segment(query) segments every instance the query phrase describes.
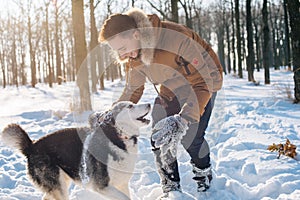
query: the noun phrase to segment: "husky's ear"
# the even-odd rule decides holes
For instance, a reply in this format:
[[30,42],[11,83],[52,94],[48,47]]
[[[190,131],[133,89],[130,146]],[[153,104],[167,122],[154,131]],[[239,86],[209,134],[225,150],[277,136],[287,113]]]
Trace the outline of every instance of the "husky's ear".
[[108,111],[104,112],[95,112],[89,115],[88,122],[90,126],[90,128],[94,129],[100,126],[104,123],[105,124],[115,125],[115,121],[113,113],[111,111]]
[[115,125],[115,118],[113,116],[110,120],[110,124],[113,125]]
[[105,113],[103,112],[95,112],[91,114],[90,114],[88,118],[88,122],[90,126],[90,128],[94,129],[95,128],[99,127],[101,122],[102,120],[103,122],[103,118]]
[[115,125],[115,119],[114,115],[111,111],[107,111],[104,115],[102,121],[103,123],[108,124]]

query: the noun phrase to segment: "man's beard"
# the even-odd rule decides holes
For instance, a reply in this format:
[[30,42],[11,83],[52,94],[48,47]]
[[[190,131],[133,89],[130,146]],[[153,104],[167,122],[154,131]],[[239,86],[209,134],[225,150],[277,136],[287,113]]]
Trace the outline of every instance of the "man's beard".
[[134,58],[130,58],[128,59],[135,60],[139,60],[141,57],[141,49],[139,49],[138,52],[137,56]]

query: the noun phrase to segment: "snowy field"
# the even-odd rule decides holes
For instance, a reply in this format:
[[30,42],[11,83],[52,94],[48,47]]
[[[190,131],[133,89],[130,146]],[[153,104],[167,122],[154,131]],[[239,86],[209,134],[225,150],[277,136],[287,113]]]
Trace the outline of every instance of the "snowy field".
[[[277,153],[268,151],[267,147],[274,143],[284,143],[287,138],[298,147],[298,153],[300,146],[300,105],[293,104],[286,91],[290,91],[293,97],[293,74],[284,70],[278,71],[271,71],[271,85],[264,85],[263,72],[256,72],[255,77],[261,83],[257,87],[243,79],[239,79],[232,75],[225,76],[223,90],[218,93],[214,111],[206,137],[210,145],[213,170],[213,180],[211,189],[205,193],[199,195],[196,191],[196,185],[192,180],[193,176],[187,153],[180,146],[179,159],[182,190],[192,195],[197,199],[248,200],[293,199],[300,199],[300,171],[299,154],[296,160],[283,156],[277,160]],[[67,127],[86,125],[88,113],[79,114],[72,112],[74,103],[73,99],[75,88],[74,83],[68,83],[60,86],[56,85],[52,88],[39,83],[36,88],[25,87],[0,89],[0,101],[2,106],[0,113],[0,131],[9,123],[18,123],[27,131],[32,139],[37,139],[56,130]],[[2,145],[0,140],[0,200],[41,200],[42,194],[32,186],[26,175],[26,159],[21,155]],[[161,193],[158,175],[155,170],[155,166],[148,138],[151,132],[150,127],[141,130],[141,135],[139,139],[139,157],[134,174],[129,184],[133,200],[149,200],[156,199]],[[107,89],[93,95],[92,102],[94,110],[105,110],[117,99],[125,82],[116,81],[112,83],[107,83]],[[87,191],[80,187],[72,185],[70,189],[70,199],[74,200],[93,199],[104,199],[91,192]],[[153,103],[156,93],[150,83],[141,101]]]

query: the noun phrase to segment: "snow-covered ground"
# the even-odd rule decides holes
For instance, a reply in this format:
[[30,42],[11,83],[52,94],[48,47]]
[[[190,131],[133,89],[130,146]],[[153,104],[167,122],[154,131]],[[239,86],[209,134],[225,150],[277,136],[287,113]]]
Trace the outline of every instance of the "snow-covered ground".
[[[260,199],[300,199],[300,170],[299,155],[296,160],[283,156],[278,160],[276,152],[268,152],[267,147],[274,143],[284,143],[287,137],[294,144],[300,147],[300,105],[292,104],[292,100],[287,98],[286,89],[293,94],[293,74],[284,70],[278,71],[271,71],[271,85],[264,85],[263,72],[256,72],[255,77],[261,84],[257,87],[243,79],[239,79],[232,75],[225,76],[223,90],[218,93],[215,107],[206,136],[211,148],[211,154],[214,177],[211,188],[208,192],[201,194],[196,193],[196,185],[192,179],[193,175],[191,171],[188,154],[180,146],[179,157],[182,190],[192,195],[196,199],[249,199],[253,200]],[[38,84],[36,88],[25,87],[0,89],[0,101],[2,106],[0,113],[0,131],[9,123],[18,123],[27,131],[32,139],[37,139],[56,130],[67,127],[83,125],[87,123],[86,118],[89,113],[80,114],[73,112],[75,83],[68,83],[50,88],[46,85]],[[0,200],[34,200],[41,199],[42,194],[32,186],[26,175],[26,159],[21,155],[2,145],[0,140]],[[139,141],[139,157],[134,174],[129,184],[133,200],[152,200],[159,196],[161,192],[158,175],[156,171],[149,141],[150,127],[142,129]],[[93,95],[92,102],[94,110],[105,110],[117,99],[124,84],[121,80],[113,83],[108,83],[106,90]],[[102,199],[95,194],[73,185],[70,189],[70,199]],[[156,93],[150,83],[141,101],[153,103]]]

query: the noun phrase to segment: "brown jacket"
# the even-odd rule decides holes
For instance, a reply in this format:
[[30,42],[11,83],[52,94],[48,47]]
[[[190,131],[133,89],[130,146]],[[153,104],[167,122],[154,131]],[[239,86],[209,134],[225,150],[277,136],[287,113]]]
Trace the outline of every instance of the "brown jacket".
[[131,59],[126,62],[126,85],[119,101],[124,100],[129,100],[136,103],[139,101],[143,93],[145,81],[147,77],[154,85],[160,85],[159,94],[163,97],[170,100],[176,96],[182,107],[181,114],[188,116],[198,122],[203,113],[206,105],[211,97],[211,93],[219,90],[222,86],[223,77],[222,74],[222,67],[216,55],[210,46],[193,31],[185,26],[170,22],[160,20],[157,15],[145,15],[141,10],[133,9],[126,13],[135,19],[141,34],[141,49],[139,58],[135,59]]

